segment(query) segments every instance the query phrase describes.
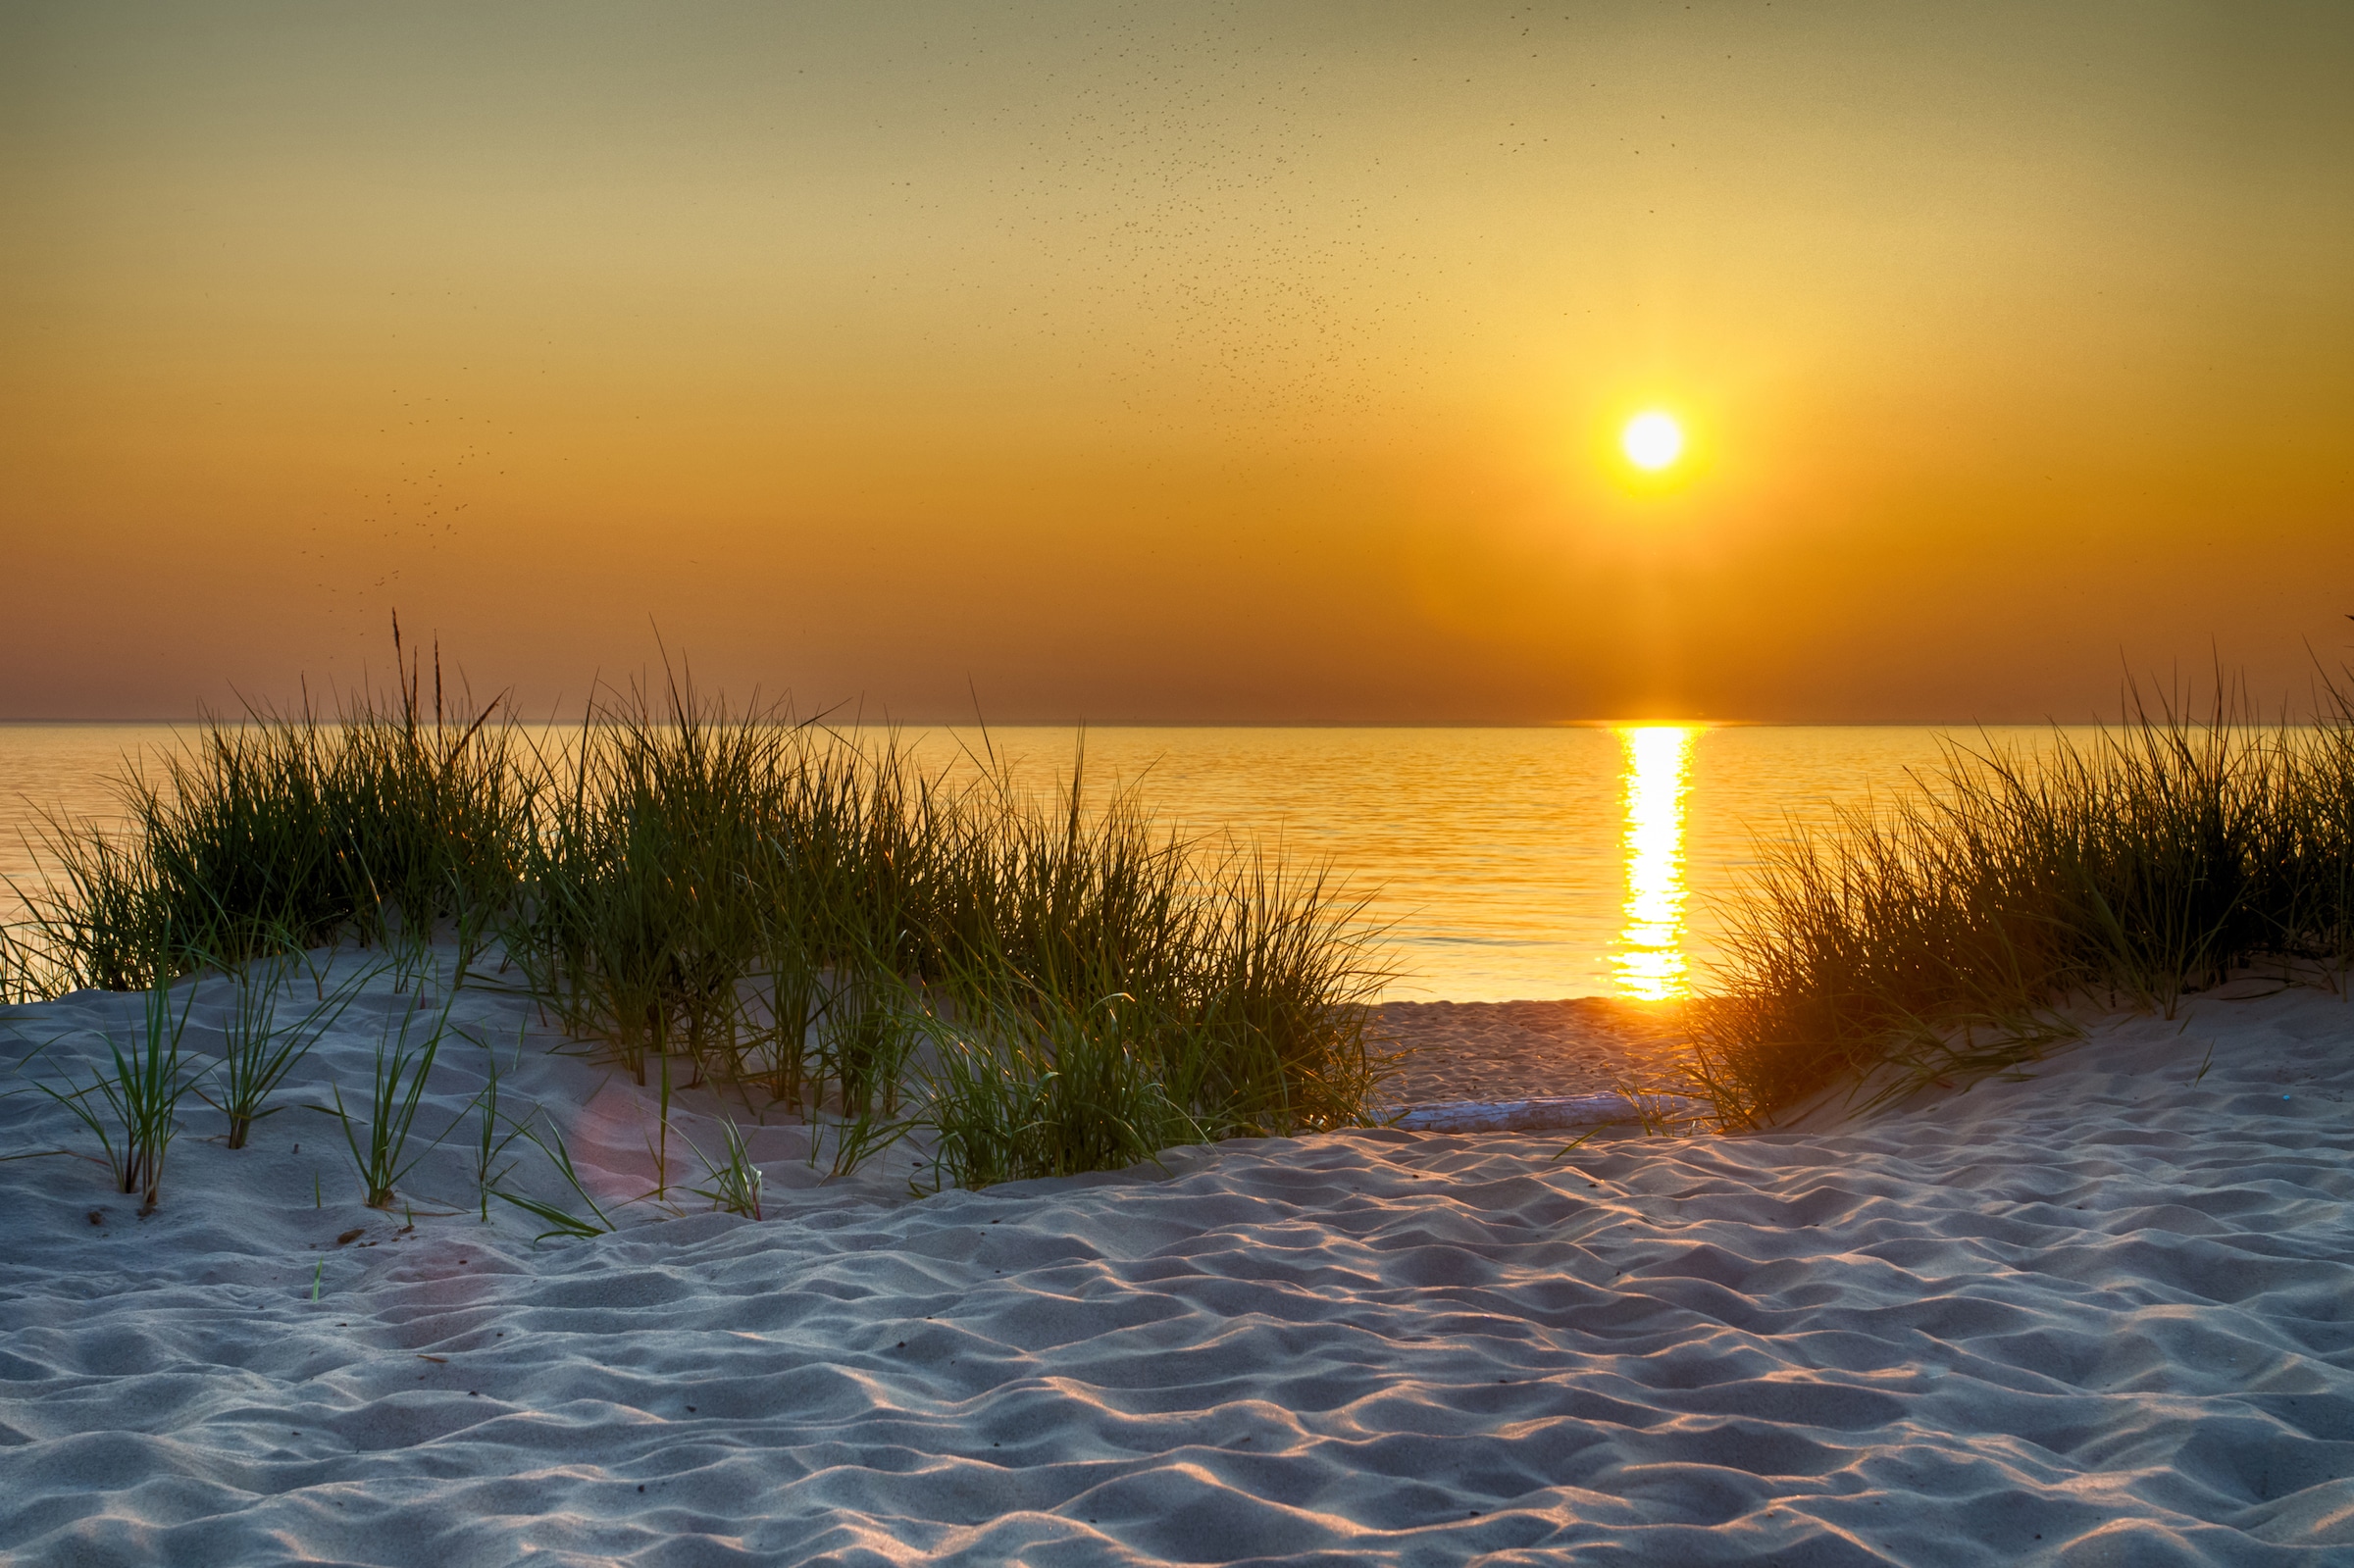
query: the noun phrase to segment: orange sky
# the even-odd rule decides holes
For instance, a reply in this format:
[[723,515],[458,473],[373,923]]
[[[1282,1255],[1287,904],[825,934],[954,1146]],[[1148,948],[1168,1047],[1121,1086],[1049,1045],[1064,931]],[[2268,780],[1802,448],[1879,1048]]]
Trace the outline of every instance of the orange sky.
[[[2354,649],[2354,18],[2347,4],[1197,5],[0,6],[0,717],[163,717],[382,670],[388,612],[439,636],[476,682],[544,703],[654,658],[653,626],[707,683],[927,719],[984,708],[1000,721],[1533,721],[1642,716],[1821,720],[2076,718],[2112,701],[2120,673],[2227,660],[2273,695]],[[1627,415],[1656,404],[1684,417],[1693,450],[1668,482],[1637,485],[1612,441]]]

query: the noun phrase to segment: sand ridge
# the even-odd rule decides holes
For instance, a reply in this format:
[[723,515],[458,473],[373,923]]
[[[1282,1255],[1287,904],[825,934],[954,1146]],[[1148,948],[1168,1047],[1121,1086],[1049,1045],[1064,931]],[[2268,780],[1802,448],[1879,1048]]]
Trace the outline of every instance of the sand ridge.
[[[910,1198],[908,1165],[837,1186],[806,1175],[790,1128],[771,1128],[772,1218],[688,1213],[587,1241],[535,1243],[518,1214],[401,1220],[358,1208],[348,1168],[311,1163],[325,1119],[289,1110],[236,1154],[183,1136],[159,1212],[143,1221],[80,1159],[0,1164],[0,1549],[53,1562],[785,1562],[2336,1563],[2354,1554],[2353,1013],[2338,999],[2297,991],[2255,1002],[2195,1002],[2184,1022],[2115,1018],[2022,1083],[1995,1083],[1844,1127],[1736,1138],[1603,1137],[1560,1158],[1561,1138],[1359,1133],[1179,1150],[1132,1172]],[[485,1032],[526,1036],[518,1093],[605,1101],[608,1131],[579,1125],[584,1168],[619,1193],[647,1177],[629,1123],[636,1087],[537,1048],[528,1004],[488,995],[463,1003]],[[7,1014],[0,1036],[88,1049],[91,1025],[134,1015],[136,998],[81,996]],[[0,1153],[73,1137],[53,1105],[24,1094],[0,1102]],[[348,1084],[372,1026],[355,1019],[319,1061]],[[478,1082],[456,1058],[433,1104],[454,1114]],[[464,1196],[460,1166],[421,1168],[420,1189]]]

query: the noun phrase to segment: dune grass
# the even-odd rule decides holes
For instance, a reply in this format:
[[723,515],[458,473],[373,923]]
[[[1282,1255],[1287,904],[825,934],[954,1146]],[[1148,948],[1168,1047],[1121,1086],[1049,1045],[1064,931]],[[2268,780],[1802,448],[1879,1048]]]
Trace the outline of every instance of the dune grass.
[[289,716],[254,711],[238,721],[209,721],[154,773],[133,769],[117,782],[128,832],[114,835],[90,824],[51,820],[41,838],[58,874],[48,888],[20,889],[32,914],[19,945],[47,965],[50,988],[138,989],[152,984],[159,959],[175,972],[352,939],[376,944],[453,916],[469,931],[512,900],[518,850],[536,781],[523,733],[495,703],[465,719],[447,708],[436,655],[428,710],[423,660],[411,660],[391,704],[361,695],[332,721],[307,708]]
[[691,1189],[694,1194],[709,1199],[715,1211],[724,1211],[754,1220],[761,1219],[762,1175],[752,1160],[742,1129],[732,1119],[722,1122],[720,1155],[715,1159],[690,1140],[690,1144],[703,1168],[706,1186]]
[[[479,1114],[476,1137],[469,1151],[469,1164],[475,1181],[480,1218],[488,1223],[490,1196],[512,1173],[516,1162],[500,1163],[509,1147],[525,1134],[524,1126],[502,1115],[500,1108],[500,1078],[495,1045],[482,1041],[485,1052],[485,1085],[469,1107]],[[518,1040],[519,1065],[521,1044]]]
[[323,976],[315,976],[317,999],[290,1022],[281,1022],[281,1003],[292,986],[298,963],[294,951],[288,950],[239,964],[213,957],[208,965],[227,974],[235,995],[222,1024],[224,1049],[218,1064],[218,1094],[196,1091],[229,1119],[226,1146],[232,1150],[246,1147],[253,1124],[282,1108],[270,1103],[273,1094],[311,1048],[337,1021],[377,972],[373,967],[356,970],[329,991]]
[[140,1195],[143,1215],[158,1206],[166,1155],[179,1129],[179,1106],[197,1085],[206,1069],[189,1067],[182,1044],[194,994],[174,1007],[174,988],[167,978],[147,991],[140,1030],[126,1040],[108,1035],[109,1065],[92,1070],[90,1084],[72,1091],[41,1083],[34,1086],[74,1114],[96,1138],[118,1191]]
[[960,1047],[996,1052],[997,1071],[1022,1071],[1046,1036],[1079,1045],[1055,1021],[1104,1006],[1151,1022],[1123,1036],[1183,1113],[1165,1129],[1194,1136],[1312,1130],[1357,1120],[1373,1084],[1363,1005],[1380,979],[1356,921],[1360,906],[1263,853],[1188,841],[1158,831],[1133,793],[1090,799],[1082,755],[1051,801],[1027,792],[989,758],[960,784],[909,765],[891,736],[865,746],[770,713],[738,718],[676,685],[611,702],[543,782],[506,948],[575,1035],[606,1040],[620,1064],[645,1083],[648,1061],[683,1058],[694,1078],[795,1108],[826,1106],[847,1120],[938,1121],[930,1110],[909,1117],[902,1094],[952,1083],[936,1068],[912,1077],[920,1051],[943,1040],[942,1018],[989,1021]]
[[1839,1082],[1867,1084],[1874,1100],[2011,1069],[2076,1032],[2083,1005],[2132,1005],[2173,1017],[2183,995],[2255,971],[2345,990],[2354,943],[2354,705],[2331,689],[2315,725],[2247,722],[2245,703],[2220,702],[2198,716],[2133,701],[2126,721],[2084,740],[2060,731],[2033,750],[1956,746],[1906,793],[1848,811],[1833,830],[1781,844],[1730,912],[1729,959],[1693,1014],[1697,1047],[1687,1087],[1711,1098],[1724,1127],[1749,1128]]
[[[1369,998],[1384,979],[1358,899],[1256,847],[1187,839],[1159,827],[1133,792],[1091,793],[1082,747],[1057,791],[1032,792],[987,748],[962,767],[917,768],[891,734],[861,740],[771,708],[735,712],[679,680],[602,694],[577,729],[533,733],[500,706],[448,709],[437,671],[412,658],[395,701],[208,724],[153,777],[125,778],[128,834],[52,822],[45,847],[61,872],[10,954],[11,974],[120,989],[342,941],[384,946],[402,975],[435,933],[456,934],[467,964],[489,953],[577,1038],[592,1042],[639,1082],[711,1087],[758,1114],[773,1107],[826,1120],[843,1169],[916,1127],[956,1140],[943,1175],[967,1183],[1133,1162],[1176,1140],[1329,1129],[1362,1119],[1377,1073],[1365,1037]],[[280,1059],[264,1052],[246,1075],[258,1087]],[[360,1158],[375,1202],[385,1173]]]
[[553,1170],[589,1211],[594,1219],[583,1219],[555,1204],[512,1191],[500,1184],[491,1187],[491,1194],[551,1226],[550,1230],[538,1234],[537,1240],[557,1236],[587,1238],[614,1231],[616,1225],[597,1203],[578,1172],[559,1129],[549,1124],[544,1136],[533,1130],[529,1120],[514,1127],[524,1138],[546,1156]]
[[37,945],[12,924],[0,924],[0,1006],[31,1003],[65,987],[43,974]]
[[441,1044],[448,1036],[448,999],[425,1029],[422,1042],[412,1042],[412,1031],[424,1014],[403,1008],[397,1027],[386,1021],[376,1047],[364,1117],[352,1114],[336,1085],[333,1089],[333,1105],[310,1107],[337,1120],[370,1207],[390,1209],[399,1183],[457,1124],[412,1151],[410,1146],[426,1087]]

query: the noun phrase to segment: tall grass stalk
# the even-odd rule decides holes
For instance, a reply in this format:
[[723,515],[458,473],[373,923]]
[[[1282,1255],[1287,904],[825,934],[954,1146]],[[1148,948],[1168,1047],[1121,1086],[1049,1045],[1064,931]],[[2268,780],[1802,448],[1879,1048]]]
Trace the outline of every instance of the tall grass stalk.
[[[515,1167],[512,1162],[502,1166],[499,1162],[516,1138],[524,1135],[524,1126],[502,1117],[499,1106],[500,1079],[495,1046],[485,1041],[486,1065],[486,1084],[471,1106],[481,1114],[471,1161],[478,1190],[478,1205],[482,1221],[488,1223],[488,1198]],[[520,1030],[517,1042],[519,1066],[522,1041]]]
[[219,1065],[219,1095],[199,1093],[229,1118],[227,1148],[245,1148],[253,1124],[281,1109],[268,1102],[286,1077],[337,1021],[377,972],[373,966],[359,969],[329,990],[319,978],[317,1000],[292,1023],[281,1027],[278,1017],[282,993],[290,987],[298,964],[291,953],[282,953],[242,964],[216,961],[228,971],[236,995],[223,1024],[224,1052]]
[[411,1045],[411,1033],[423,1014],[403,1009],[395,1032],[388,1021],[375,1050],[366,1120],[353,1116],[345,1106],[338,1087],[333,1087],[333,1107],[311,1107],[337,1119],[363,1186],[368,1207],[390,1209],[399,1181],[455,1127],[456,1123],[413,1153],[407,1152],[430,1075],[446,1033],[450,1001],[446,999],[426,1030],[422,1044]]
[[813,1073],[810,1047],[812,1032],[827,1023],[829,998],[816,948],[798,923],[798,912],[779,905],[765,912],[761,925],[761,940],[752,982],[753,1005],[749,1019],[752,1035],[766,1049],[760,1077],[770,1102],[801,1114],[813,1078],[822,1079],[822,1071]]
[[714,1209],[755,1220],[762,1218],[760,1199],[764,1178],[752,1159],[741,1128],[731,1119],[722,1123],[720,1156],[715,1160],[688,1138],[690,1144],[704,1172],[705,1185],[691,1189],[693,1193],[710,1201]]
[[654,1176],[654,1186],[641,1196],[658,1204],[667,1204],[669,1191],[670,1142],[673,1133],[671,1118],[675,1097],[670,1055],[665,1052],[658,1057],[658,1068],[655,1128],[645,1135],[645,1144]]
[[[37,943],[13,925],[0,924],[0,1006],[29,1004],[65,988],[52,975],[45,974]],[[21,899],[24,895],[12,883],[0,882]]]
[[559,1131],[551,1126],[545,1138],[530,1130],[528,1122],[519,1126],[522,1135],[547,1157],[561,1179],[588,1207],[594,1221],[584,1219],[549,1203],[498,1187],[493,1189],[496,1196],[552,1226],[550,1230],[538,1234],[537,1240],[560,1235],[584,1238],[609,1233],[616,1228],[610,1218],[595,1201],[579,1175]]

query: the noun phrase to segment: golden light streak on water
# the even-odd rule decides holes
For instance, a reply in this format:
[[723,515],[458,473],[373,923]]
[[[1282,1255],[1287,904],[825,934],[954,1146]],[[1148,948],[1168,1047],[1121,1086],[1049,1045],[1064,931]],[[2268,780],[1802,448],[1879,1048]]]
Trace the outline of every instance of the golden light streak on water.
[[1625,760],[1623,781],[1626,885],[1623,926],[1612,959],[1619,994],[1640,1000],[1668,1000],[1689,995],[1684,916],[1689,893],[1685,876],[1685,802],[1689,784],[1689,765],[1696,730],[1678,727],[1629,727],[1616,730]]

